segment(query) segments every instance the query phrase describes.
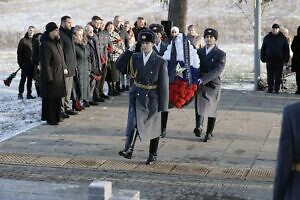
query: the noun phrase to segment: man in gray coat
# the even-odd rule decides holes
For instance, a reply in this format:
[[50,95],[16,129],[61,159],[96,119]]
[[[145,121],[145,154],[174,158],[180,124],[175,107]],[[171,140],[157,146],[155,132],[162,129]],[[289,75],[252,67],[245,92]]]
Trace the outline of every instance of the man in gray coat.
[[221,83],[220,76],[225,66],[226,58],[226,54],[221,50],[217,47],[216,42],[218,38],[218,33],[215,29],[209,28],[204,31],[204,36],[206,45],[202,48],[198,49],[198,53],[200,60],[200,78],[198,82],[198,90],[195,101],[195,107],[196,127],[194,130],[195,136],[200,137],[202,132],[204,117],[208,117],[208,121],[206,134],[203,141],[206,142],[209,140],[212,135],[216,119],[216,115],[217,107],[219,102],[221,90]]
[[[161,130],[161,111],[167,111],[169,99],[169,83],[167,67],[167,63],[153,51],[153,46],[155,35],[151,30],[147,29],[140,32],[138,36],[138,39],[141,44],[141,52],[137,53],[133,53],[134,46],[132,47],[119,57],[116,63],[116,67],[122,72],[129,72],[131,76],[133,84],[129,93],[129,105],[127,126],[126,133],[126,140],[125,149],[119,152],[119,155],[131,160],[137,133],[142,140],[150,140],[149,156],[145,164],[151,164],[155,163],[157,156],[157,152]],[[131,62],[129,69],[127,69],[127,63]]]
[[288,106],[284,109],[283,114],[281,130],[281,135],[280,135],[278,151],[277,160],[276,174],[274,184],[273,200],[281,200],[285,199],[290,200],[295,200],[299,199],[300,177],[300,133],[299,135],[300,125],[299,121],[300,117],[300,102],[293,104]]

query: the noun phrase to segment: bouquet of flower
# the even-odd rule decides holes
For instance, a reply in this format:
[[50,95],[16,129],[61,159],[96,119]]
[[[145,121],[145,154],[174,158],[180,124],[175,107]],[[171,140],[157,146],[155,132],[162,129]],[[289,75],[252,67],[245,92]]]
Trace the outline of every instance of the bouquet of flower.
[[169,86],[169,99],[172,104],[177,108],[181,108],[191,102],[197,90],[197,84],[193,84],[189,85],[188,84],[185,80],[178,78]]

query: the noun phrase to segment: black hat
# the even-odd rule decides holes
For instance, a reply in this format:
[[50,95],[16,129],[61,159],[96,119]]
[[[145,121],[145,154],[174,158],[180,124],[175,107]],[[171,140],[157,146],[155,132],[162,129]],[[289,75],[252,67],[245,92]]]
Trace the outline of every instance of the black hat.
[[216,30],[212,28],[207,28],[206,30],[205,28],[204,34],[204,38],[208,35],[209,35],[213,36],[217,41],[218,38],[218,34],[217,30]]
[[280,28],[279,24],[275,23],[272,25],[272,29],[275,29]]
[[45,31],[49,33],[58,28],[59,27],[55,24],[57,23],[51,22],[47,24],[45,28],[47,30]]
[[149,27],[149,29],[156,33],[163,33],[164,31],[164,27],[162,25],[158,24],[151,24]]
[[144,29],[140,31],[138,35],[138,41],[139,43],[146,42],[150,42],[154,43],[155,37],[155,36],[154,32],[149,29]]

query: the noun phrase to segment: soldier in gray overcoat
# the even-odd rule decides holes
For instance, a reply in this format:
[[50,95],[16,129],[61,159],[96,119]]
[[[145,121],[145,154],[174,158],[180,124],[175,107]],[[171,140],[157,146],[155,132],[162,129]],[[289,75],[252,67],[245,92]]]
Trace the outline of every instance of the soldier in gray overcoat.
[[300,177],[300,147],[299,143],[300,139],[300,125],[299,121],[300,117],[300,102],[287,106],[284,110],[283,114],[281,130],[281,135],[280,135],[278,151],[276,172],[274,184],[273,200],[295,200],[299,199]]
[[[155,37],[154,33],[150,30],[147,29],[140,32],[138,36],[142,51],[138,53],[133,53],[134,46],[125,51],[118,59],[116,63],[117,68],[123,73],[128,72],[131,76],[132,85],[129,94],[129,105],[127,126],[126,133],[126,140],[125,149],[118,154],[129,159],[131,158],[137,133],[140,135],[141,140],[150,140],[149,156],[145,164],[152,164],[156,161],[159,138],[161,131],[161,111],[167,111],[169,99],[169,82],[167,68],[167,63],[153,51],[153,45]],[[130,61],[129,70],[126,64]]]
[[194,130],[195,135],[199,137],[201,136],[204,118],[204,117],[208,117],[207,131],[203,141],[206,142],[209,140],[212,135],[216,119],[216,113],[218,105],[220,99],[221,87],[221,82],[220,75],[224,68],[226,60],[226,54],[221,50],[217,47],[216,42],[218,38],[218,32],[214,29],[209,28],[204,31],[204,36],[206,44],[203,48],[198,49],[198,53],[200,60],[200,78],[198,82],[198,91],[195,100],[196,127]]

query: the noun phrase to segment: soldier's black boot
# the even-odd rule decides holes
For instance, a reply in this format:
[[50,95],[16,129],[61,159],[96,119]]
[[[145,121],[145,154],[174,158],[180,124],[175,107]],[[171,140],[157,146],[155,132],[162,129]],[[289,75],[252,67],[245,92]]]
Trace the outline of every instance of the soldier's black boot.
[[203,142],[207,142],[213,135],[212,133],[215,125],[216,118],[210,117],[208,118],[207,131],[205,137],[203,141]]
[[136,140],[138,133],[136,129],[128,136],[127,136],[126,140],[125,149],[119,152],[119,155],[127,159],[131,159],[133,153]]
[[161,133],[160,137],[162,138],[166,137],[166,129],[168,117],[168,112],[161,112]]
[[155,138],[150,140],[149,155],[148,159],[147,159],[145,164],[148,165],[155,164],[157,160],[157,153],[159,141],[159,137]]
[[194,128],[193,133],[194,133],[196,137],[201,137],[201,136],[203,129],[203,125],[204,117],[200,115],[196,114],[195,116],[196,120],[196,128]]

